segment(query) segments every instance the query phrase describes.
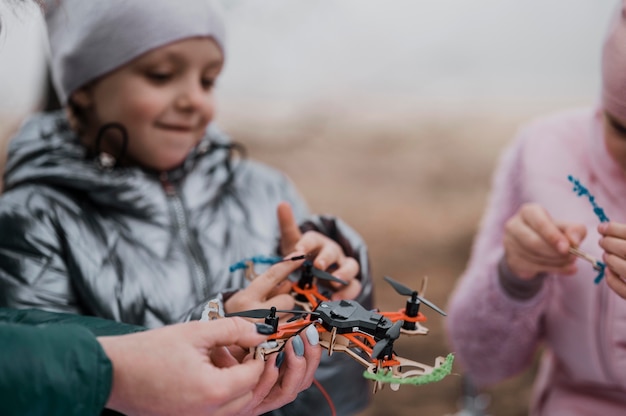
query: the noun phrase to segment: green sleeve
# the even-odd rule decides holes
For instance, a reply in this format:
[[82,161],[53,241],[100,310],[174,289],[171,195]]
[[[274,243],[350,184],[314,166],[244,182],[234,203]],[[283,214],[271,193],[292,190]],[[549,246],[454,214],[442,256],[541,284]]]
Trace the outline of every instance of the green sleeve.
[[93,334],[82,326],[71,324],[35,326],[23,324],[0,323],[0,414],[5,416],[44,415],[52,416],[57,415],[70,416],[99,415],[109,397],[112,380],[112,364]]
[[122,335],[142,331],[146,328],[94,317],[62,313],[51,312],[35,309],[22,309],[0,308],[0,322],[11,323],[18,323],[30,325],[49,324],[75,324],[84,327],[96,336],[105,336]]

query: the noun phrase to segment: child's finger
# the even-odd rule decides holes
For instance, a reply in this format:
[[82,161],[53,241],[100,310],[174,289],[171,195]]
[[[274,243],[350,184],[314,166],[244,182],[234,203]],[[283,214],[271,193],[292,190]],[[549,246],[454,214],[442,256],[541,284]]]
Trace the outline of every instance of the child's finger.
[[299,226],[296,221],[291,206],[286,202],[281,202],[277,208],[277,215],[280,231],[280,241],[282,254],[284,254],[294,250],[296,245],[302,236]]
[[[277,286],[286,280],[289,275],[300,267],[304,261],[304,259],[301,260],[285,261],[274,264],[267,270],[255,278],[246,289],[255,294],[258,299],[264,299],[271,293],[276,290]],[[292,253],[287,257],[293,257],[304,254],[302,253]]]

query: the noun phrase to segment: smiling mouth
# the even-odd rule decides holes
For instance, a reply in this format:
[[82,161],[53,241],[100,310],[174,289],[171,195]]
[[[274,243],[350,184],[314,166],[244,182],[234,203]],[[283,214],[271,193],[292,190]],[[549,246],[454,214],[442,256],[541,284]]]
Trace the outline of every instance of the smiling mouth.
[[195,127],[191,126],[185,126],[171,125],[157,124],[157,127],[165,130],[177,132],[191,132],[195,131]]

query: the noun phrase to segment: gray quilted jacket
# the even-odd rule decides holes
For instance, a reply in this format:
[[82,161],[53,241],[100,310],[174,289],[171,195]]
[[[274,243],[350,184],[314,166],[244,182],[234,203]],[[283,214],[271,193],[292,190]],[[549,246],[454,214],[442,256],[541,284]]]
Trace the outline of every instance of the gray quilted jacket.
[[[0,198],[0,307],[37,308],[96,316],[148,327],[156,327],[198,316],[203,304],[220,293],[230,293],[248,284],[241,271],[229,272],[229,266],[244,258],[259,255],[275,255],[279,237],[275,206],[283,200],[290,202],[303,228],[318,230],[339,242],[347,253],[360,263],[363,290],[358,299],[364,306],[371,307],[372,290],[366,247],[359,235],[339,219],[321,216],[309,216],[305,204],[288,178],[271,168],[249,160],[232,158],[233,144],[214,127],[209,127],[203,140],[182,166],[175,171],[159,174],[134,167],[101,168],[79,143],[62,112],[34,115],[11,142],[5,180],[5,192]],[[359,411],[367,402],[369,388],[362,376],[363,368],[343,353],[324,358],[316,376],[331,395],[338,414],[345,415]],[[295,402],[274,414],[329,415],[329,407],[318,389],[314,386],[301,394]]]

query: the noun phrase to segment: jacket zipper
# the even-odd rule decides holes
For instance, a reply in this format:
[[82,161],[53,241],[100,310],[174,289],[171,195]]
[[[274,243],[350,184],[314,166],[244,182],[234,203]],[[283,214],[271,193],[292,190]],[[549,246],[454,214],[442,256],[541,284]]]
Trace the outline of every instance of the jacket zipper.
[[200,300],[208,298],[207,275],[206,271],[203,265],[203,256],[198,244],[192,237],[189,231],[183,203],[174,185],[166,178],[162,177],[161,182],[166,194],[169,204],[172,209],[174,220],[183,242],[188,251],[189,257],[191,260],[191,272],[196,283],[196,286],[202,295]]

